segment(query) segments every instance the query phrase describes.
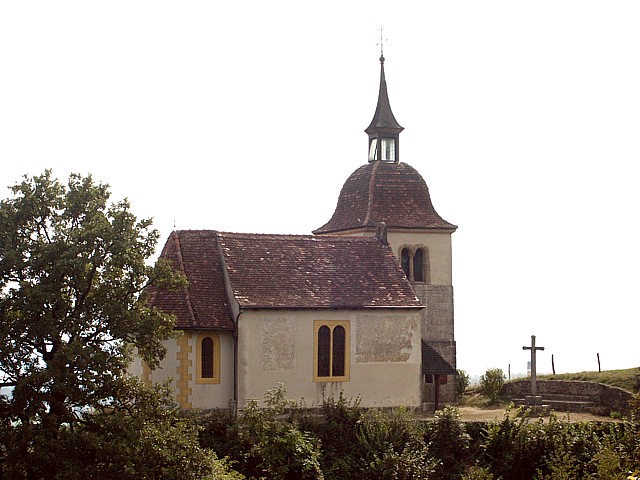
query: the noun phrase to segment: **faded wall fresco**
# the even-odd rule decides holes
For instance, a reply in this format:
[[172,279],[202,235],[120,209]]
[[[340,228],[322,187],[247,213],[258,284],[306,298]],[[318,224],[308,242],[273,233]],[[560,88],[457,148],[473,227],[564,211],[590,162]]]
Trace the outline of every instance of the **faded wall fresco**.
[[265,319],[261,322],[262,354],[262,371],[291,371],[295,369],[295,338],[296,330],[294,321],[290,318],[284,317]]
[[356,329],[355,350],[357,363],[384,362],[407,362],[412,354],[413,342],[419,341],[419,335],[418,324],[414,317],[408,317],[404,315],[359,315],[356,319]]

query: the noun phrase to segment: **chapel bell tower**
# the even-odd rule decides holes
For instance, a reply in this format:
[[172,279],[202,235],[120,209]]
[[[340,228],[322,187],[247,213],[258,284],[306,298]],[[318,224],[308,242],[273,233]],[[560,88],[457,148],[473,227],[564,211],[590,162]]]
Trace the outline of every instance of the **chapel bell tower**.
[[425,307],[422,313],[421,329],[422,347],[422,376],[421,385],[423,409],[430,410],[441,408],[442,404],[455,402],[456,348],[454,333],[451,236],[458,227],[441,218],[433,206],[427,184],[417,170],[400,160],[399,135],[403,130],[393,115],[388,96],[384,65],[385,58],[381,55],[380,88],[374,117],[365,131],[368,136],[368,161],[353,172],[342,187],[334,214],[327,223],[313,232],[317,235],[337,235],[374,236],[382,222],[386,227],[386,237],[417,297]]

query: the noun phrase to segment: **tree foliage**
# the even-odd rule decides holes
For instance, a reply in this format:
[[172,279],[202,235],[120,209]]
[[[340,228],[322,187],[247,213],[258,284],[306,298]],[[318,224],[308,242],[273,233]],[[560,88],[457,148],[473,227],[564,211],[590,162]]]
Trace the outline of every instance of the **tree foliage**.
[[6,387],[0,397],[0,425],[11,432],[12,443],[0,442],[0,452],[16,453],[25,459],[49,464],[49,477],[53,479],[59,459],[53,458],[49,448],[85,422],[89,413],[117,403],[128,387],[126,383],[126,368],[135,350],[151,367],[155,366],[165,353],[161,341],[172,335],[173,318],[147,305],[144,295],[151,284],[171,288],[184,282],[164,263],[148,264],[159,237],[150,219],[139,220],[132,214],[127,200],[111,204],[108,185],[94,182],[91,176],[71,175],[67,185],[62,184],[46,170],[42,175],[24,179],[10,188],[12,195],[0,203],[0,386]]
[[484,375],[481,376],[480,381],[480,386],[483,393],[491,402],[495,402],[497,399],[503,387],[506,378],[501,368],[489,368]]
[[462,397],[462,396],[470,384],[470,378],[468,373],[464,370],[458,369],[456,373],[456,394],[458,398]]
[[55,444],[52,432],[38,428],[37,424],[18,429],[8,429],[7,443],[24,443],[38,453],[38,459],[33,455],[23,456],[23,449],[13,448],[8,450],[0,478],[74,479],[109,480],[116,478],[120,480],[155,479],[172,480],[178,478],[188,480],[237,480],[244,477],[231,469],[227,462],[217,458],[214,452],[200,446],[198,436],[198,423],[192,418],[181,414],[172,400],[171,391],[167,383],[150,388],[144,387],[135,378],[127,378],[118,396],[110,405],[85,414],[82,421],[72,427],[65,426],[55,433]]

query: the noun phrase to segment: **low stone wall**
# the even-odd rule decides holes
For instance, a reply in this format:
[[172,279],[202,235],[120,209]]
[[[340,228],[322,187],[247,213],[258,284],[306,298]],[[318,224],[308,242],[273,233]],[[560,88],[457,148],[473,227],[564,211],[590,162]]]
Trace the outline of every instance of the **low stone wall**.
[[[578,398],[587,398],[595,403],[598,413],[608,414],[612,412],[617,412],[623,414],[628,414],[630,410],[629,402],[633,397],[632,393],[623,389],[599,383],[582,381],[564,380],[537,380],[537,393],[543,397],[547,395],[559,395],[574,396]],[[510,399],[522,398],[530,394],[531,384],[529,378],[506,383],[501,392],[501,396]]]

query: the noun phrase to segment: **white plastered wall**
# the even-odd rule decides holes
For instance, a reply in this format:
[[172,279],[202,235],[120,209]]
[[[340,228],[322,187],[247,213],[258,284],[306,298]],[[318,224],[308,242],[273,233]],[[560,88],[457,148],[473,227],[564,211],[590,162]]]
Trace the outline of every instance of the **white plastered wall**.
[[[319,406],[325,398],[336,397],[342,392],[346,398],[361,397],[361,404],[366,407],[386,407],[401,406],[416,407],[420,405],[421,338],[420,331],[421,326],[419,310],[402,309],[398,310],[282,310],[245,310],[238,320],[239,406],[243,406],[250,397],[262,401],[265,392],[280,383],[284,383],[288,398],[299,400],[303,398],[307,407]],[[349,321],[350,337],[349,382],[314,382],[314,324],[315,320],[334,321]]]
[[[221,331],[185,331],[188,349],[180,346],[180,339],[170,339],[164,343],[167,349],[167,354],[157,369],[151,372],[151,382],[159,382],[171,378],[177,402],[183,407],[203,409],[220,408],[228,408],[233,398],[233,336],[231,332]],[[196,344],[198,335],[202,333],[210,333],[218,335],[220,342],[220,384],[196,384]],[[189,391],[185,391],[181,381],[180,364],[187,361],[187,376],[182,381],[188,380],[187,385]],[[188,357],[182,360],[179,355],[181,350],[189,350],[183,354]],[[185,398],[188,405],[184,403]]]

